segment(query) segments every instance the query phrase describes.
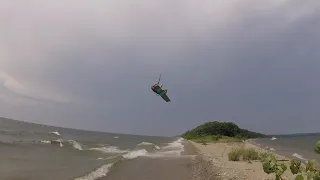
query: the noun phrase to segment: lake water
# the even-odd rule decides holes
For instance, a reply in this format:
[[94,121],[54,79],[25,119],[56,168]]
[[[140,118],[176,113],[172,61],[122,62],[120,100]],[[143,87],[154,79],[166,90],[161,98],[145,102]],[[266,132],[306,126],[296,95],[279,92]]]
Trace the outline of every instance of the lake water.
[[154,180],[163,179],[187,179],[187,175],[189,171],[188,163],[192,163],[186,154],[183,140],[178,138],[145,136],[118,134],[88,131],[48,126],[0,118],[0,179],[4,180],[8,179],[13,180],[44,180],[48,179],[71,180],[84,180],[107,179],[118,180],[123,179],[130,180],[138,179],[136,180],[150,179]]
[[254,143],[265,149],[270,149],[278,154],[283,155],[290,158],[293,157],[297,158],[303,161],[303,162],[307,162],[308,160],[313,159],[317,160],[318,163],[320,163],[320,155],[315,153],[314,150],[316,144],[320,139],[320,134],[306,134],[304,135],[295,135],[279,136],[275,136],[276,139],[268,138],[254,140]]

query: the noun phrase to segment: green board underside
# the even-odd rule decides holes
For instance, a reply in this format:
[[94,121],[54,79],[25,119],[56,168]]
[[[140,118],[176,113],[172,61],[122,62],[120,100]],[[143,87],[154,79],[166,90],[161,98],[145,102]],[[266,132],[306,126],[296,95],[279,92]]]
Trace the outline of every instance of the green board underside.
[[165,91],[164,91],[159,87],[157,87],[156,90],[157,93],[167,102],[171,101],[170,100],[166,94]]
[[161,96],[166,102],[169,102],[170,100],[166,94],[165,94]]

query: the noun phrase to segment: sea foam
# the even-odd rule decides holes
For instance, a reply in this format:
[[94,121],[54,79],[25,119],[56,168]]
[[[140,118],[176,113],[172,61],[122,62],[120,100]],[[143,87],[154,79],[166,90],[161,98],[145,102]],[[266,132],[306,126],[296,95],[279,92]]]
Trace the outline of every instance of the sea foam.
[[[55,140],[41,140],[40,142],[44,144],[58,144],[61,146],[59,147],[64,147],[64,140],[62,139],[59,139]],[[81,144],[73,140],[68,140],[68,142],[72,145],[74,149],[81,150],[83,150],[82,146],[80,145]]]
[[71,140],[67,141],[73,145],[73,148],[80,150],[83,150],[80,144],[77,142],[73,140]]
[[57,132],[49,132],[50,134],[54,134],[58,136],[60,136],[60,133],[56,131]]
[[[126,159],[133,159],[139,157],[149,157],[153,158],[164,157],[180,157],[182,152],[184,151],[183,139],[181,138],[173,142],[162,148],[161,147],[161,151],[153,152],[149,152],[144,149],[135,150],[128,153],[122,156]],[[149,144],[150,146],[150,143],[142,143],[145,144]],[[160,150],[160,147],[159,148]]]
[[309,160],[305,158],[301,155],[297,153],[294,153],[292,156],[304,161],[308,161]]
[[120,149],[116,146],[105,146],[103,147],[92,148],[89,150],[94,150],[106,153],[122,153],[131,152],[128,150],[122,150]]
[[137,145],[140,146],[153,146],[156,147],[154,148],[158,150],[161,148],[159,146],[153,143],[147,142],[143,142]]
[[[92,148],[89,150],[96,150],[107,153],[120,153],[116,156],[113,156],[105,159],[103,158],[97,158],[97,160],[101,160],[112,159],[120,155],[122,158],[127,159],[134,159],[138,157],[149,157],[153,158],[164,157],[179,157],[181,156],[181,152],[184,151],[183,139],[181,138],[171,143],[170,143],[161,150],[163,151],[151,152],[146,151],[148,150],[143,149],[139,149],[128,151],[130,150],[120,150],[118,147],[114,146],[106,146],[102,147]],[[104,165],[97,169],[82,177],[80,177],[73,180],[96,180],[103,177],[107,175],[110,170],[118,161],[108,164]],[[138,144],[141,145],[152,145],[152,143],[145,142]],[[126,153],[122,155],[121,154],[121,153]]]
[[110,170],[113,165],[113,163],[108,164],[104,165],[92,172],[82,177],[75,178],[74,180],[95,180],[102,177],[106,176],[107,174]]

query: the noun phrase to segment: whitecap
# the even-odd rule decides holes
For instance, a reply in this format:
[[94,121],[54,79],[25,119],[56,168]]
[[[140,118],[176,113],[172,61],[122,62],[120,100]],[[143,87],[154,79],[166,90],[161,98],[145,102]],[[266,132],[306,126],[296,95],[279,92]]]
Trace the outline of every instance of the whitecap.
[[147,156],[148,152],[144,149],[139,149],[141,150],[135,150],[128,153],[124,155],[123,154],[123,158],[128,159],[132,159],[142,156]]
[[57,132],[49,132],[50,134],[54,134],[58,136],[60,136],[60,133],[56,131]]
[[[182,152],[184,151],[183,139],[181,138],[177,140],[170,143],[168,143],[168,145],[162,148],[162,151],[153,152],[153,153],[148,152],[144,149],[134,150],[122,156],[126,159],[133,159],[139,157],[149,157],[153,158],[170,157],[180,157]],[[143,144],[149,144],[149,145],[151,144],[146,142],[144,143],[140,143]],[[158,147],[159,149],[161,148],[159,147]]]
[[42,140],[39,142],[46,144],[51,144],[51,141],[47,140]]
[[147,142],[143,142],[139,144],[137,144],[141,146],[142,145],[155,145],[153,143]]
[[106,153],[125,153],[130,151],[126,150],[121,150],[116,146],[106,146],[104,147],[90,148],[90,150],[95,150],[100,151]]
[[301,155],[297,153],[294,153],[292,156],[297,158],[301,160],[308,161],[308,159],[306,159]]
[[103,177],[107,175],[107,174],[110,170],[113,165],[113,163],[108,164],[104,165],[92,172],[91,172],[88,174],[82,177],[75,178],[74,180],[95,180]]
[[54,144],[59,143],[60,144],[60,148],[61,147],[65,146],[63,144],[63,140],[59,139],[57,140],[51,140],[51,144]]
[[73,140],[71,140],[67,141],[73,145],[73,148],[80,150],[83,150],[80,144],[77,142]]
[[154,146],[155,149],[160,150],[160,147],[157,145],[153,143],[147,142],[143,142],[137,145],[140,146]]
[[174,150],[180,152],[180,154],[184,151],[183,138],[179,138],[179,139],[171,143],[170,143],[166,146],[161,149],[167,150],[166,149],[170,150]]

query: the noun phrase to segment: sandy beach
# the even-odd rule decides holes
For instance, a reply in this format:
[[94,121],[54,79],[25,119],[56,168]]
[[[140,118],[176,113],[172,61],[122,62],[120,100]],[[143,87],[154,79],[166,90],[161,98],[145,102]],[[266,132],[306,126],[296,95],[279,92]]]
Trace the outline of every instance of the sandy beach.
[[[211,165],[211,172],[207,172],[207,174],[214,175],[215,178],[210,179],[235,180],[270,180],[275,179],[275,174],[266,174],[263,170],[262,163],[259,161],[253,161],[250,163],[246,161],[236,161],[236,162],[228,160],[228,154],[233,149],[241,147],[248,148],[253,148],[259,152],[268,152],[265,150],[248,142],[219,143],[211,143],[206,145],[202,145],[202,144],[189,141],[196,149],[198,155],[202,157],[202,159]],[[284,174],[283,178],[288,180],[290,179],[294,179],[294,177],[290,171],[290,168],[288,168]],[[282,156],[278,155],[274,153],[277,159],[289,160],[289,158]],[[282,161],[289,167],[290,161]],[[201,179],[207,179],[204,174]]]

